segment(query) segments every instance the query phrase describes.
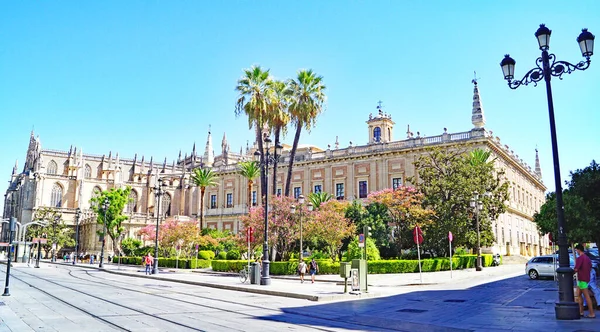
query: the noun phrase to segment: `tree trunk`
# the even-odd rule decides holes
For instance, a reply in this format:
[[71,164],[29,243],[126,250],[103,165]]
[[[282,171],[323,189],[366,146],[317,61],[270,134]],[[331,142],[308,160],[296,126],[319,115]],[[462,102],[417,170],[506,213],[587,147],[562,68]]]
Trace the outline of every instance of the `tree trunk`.
[[[265,161],[265,154],[263,149],[263,145],[262,132],[258,123],[255,123],[256,131],[256,138],[258,146],[258,150],[260,154],[260,165],[264,165]],[[267,193],[267,181],[265,177],[264,169],[262,167],[260,173],[261,183],[260,181],[261,186],[261,190],[262,202],[260,203],[264,203],[264,197]]]
[[300,120],[296,125],[296,131],[292,148],[290,152],[290,159],[288,165],[288,172],[286,180],[285,192],[285,196],[290,196],[290,189],[292,176],[293,166],[294,161],[297,147],[298,145],[301,132],[303,124]]
[[272,195],[275,196],[277,192],[276,184],[277,174],[278,162],[277,147],[280,143],[280,139],[281,127],[279,127],[279,126],[275,128],[275,139],[274,152],[273,175],[272,184],[273,182]]
[[204,228],[204,200],[205,188],[201,186],[200,191],[200,230],[201,232]]
[[249,214],[249,209],[251,208],[252,204],[252,187],[253,181],[250,179],[248,179],[247,194],[247,211]]

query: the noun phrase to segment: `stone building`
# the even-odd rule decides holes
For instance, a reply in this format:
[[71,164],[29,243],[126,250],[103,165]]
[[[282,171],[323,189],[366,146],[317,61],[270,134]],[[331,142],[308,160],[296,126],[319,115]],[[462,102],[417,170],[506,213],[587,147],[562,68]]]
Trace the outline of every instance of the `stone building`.
[[[61,211],[67,224],[74,225],[76,207],[82,210],[80,221],[81,251],[98,252],[100,245],[94,213],[90,209],[90,200],[98,191],[116,187],[129,186],[133,189],[125,212],[130,218],[125,223],[125,237],[137,237],[136,231],[147,225],[156,223],[156,199],[152,191],[159,177],[167,184],[166,194],[162,197],[160,217],[197,218],[199,211],[199,189],[190,182],[190,173],[196,167],[211,167],[218,175],[219,186],[207,188],[205,195],[205,226],[237,232],[240,228],[239,216],[248,212],[247,180],[238,174],[237,162],[251,159],[257,144],[233,154],[224,134],[221,144],[221,154],[214,156],[212,137],[209,129],[204,154],[198,155],[194,144],[190,154],[186,154],[169,163],[165,160],[161,163],[144,157],[122,158],[118,154],[98,155],[88,154],[72,147],[67,151],[43,149],[39,138],[32,132],[23,171],[19,173],[15,165],[5,197],[4,218],[14,214],[22,224],[31,222],[34,210],[43,206],[51,206]],[[497,167],[504,169],[511,186],[507,212],[492,223],[497,244],[485,251],[506,254],[532,256],[549,250],[548,238],[538,233],[532,217],[544,202],[546,188],[542,182],[537,149],[535,156],[535,169],[529,166],[494,134],[485,128],[485,119],[477,84],[474,79],[473,105],[471,117],[472,129],[449,134],[446,129],[439,135],[426,137],[407,129],[406,138],[394,140],[394,122],[391,115],[384,113],[380,103],[375,115],[370,114],[367,121],[368,139],[365,145],[349,144],[342,148],[336,138],[335,146],[322,149],[314,146],[300,145],[296,154],[291,182],[293,196],[322,191],[333,194],[337,199],[351,200],[366,198],[369,192],[405,184],[408,177],[416,175],[413,163],[428,147],[472,149],[481,148],[491,151]],[[287,170],[290,146],[285,146],[277,174],[277,194],[282,191]],[[255,184],[251,193],[252,206],[261,204],[260,188]],[[5,240],[7,232],[5,222],[1,233]]]

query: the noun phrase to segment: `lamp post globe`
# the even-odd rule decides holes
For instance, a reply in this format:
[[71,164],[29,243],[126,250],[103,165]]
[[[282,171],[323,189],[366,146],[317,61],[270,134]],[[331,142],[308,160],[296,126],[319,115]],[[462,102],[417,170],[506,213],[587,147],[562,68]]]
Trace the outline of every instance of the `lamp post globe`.
[[514,76],[510,75],[510,64],[514,65],[514,61],[507,56],[501,62],[502,70],[509,87],[513,89],[532,83],[536,86],[543,78],[545,82],[552,148],[556,202],[557,226],[559,253],[559,267],[556,271],[559,283],[558,296],[559,300],[555,304],[555,318],[559,320],[571,320],[580,319],[578,304],[574,302],[574,295],[573,270],[570,265],[567,236],[567,230],[565,220],[563,198],[555,120],[551,84],[552,76],[562,79],[563,74],[570,74],[578,70],[582,71],[588,69],[591,63],[590,58],[593,53],[593,49],[595,36],[585,28],[577,38],[582,55],[586,59],[575,64],[556,59],[555,54],[548,54],[551,31],[542,24],[535,34],[542,54],[536,61],[536,67],[528,71],[521,80],[514,80]]

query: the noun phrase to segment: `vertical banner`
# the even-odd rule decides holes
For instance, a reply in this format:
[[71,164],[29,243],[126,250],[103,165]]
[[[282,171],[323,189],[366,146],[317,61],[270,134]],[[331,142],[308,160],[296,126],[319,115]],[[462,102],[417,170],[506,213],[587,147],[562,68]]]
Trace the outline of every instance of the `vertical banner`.
[[451,231],[450,230],[448,234],[449,244],[449,248],[450,266],[450,276],[452,279],[452,247],[453,235]]
[[414,241],[417,245],[418,263],[419,267],[420,281],[422,284],[422,274],[420,258],[420,245],[423,241],[423,234],[421,230],[417,224],[414,229],[413,234]]

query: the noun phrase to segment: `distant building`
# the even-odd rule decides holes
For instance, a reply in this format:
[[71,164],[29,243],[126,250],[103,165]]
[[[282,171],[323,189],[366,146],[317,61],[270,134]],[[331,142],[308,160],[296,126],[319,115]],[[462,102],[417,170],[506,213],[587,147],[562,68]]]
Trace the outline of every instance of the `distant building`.
[[[39,138],[32,132],[23,171],[19,173],[16,164],[5,197],[4,218],[14,214],[23,225],[30,222],[35,209],[46,205],[60,210],[67,224],[75,225],[75,209],[79,207],[83,211],[80,223],[81,251],[98,252],[101,245],[96,231],[100,229],[90,208],[90,200],[98,191],[116,187],[131,186],[131,201],[124,210],[130,219],[124,222],[125,230],[124,237],[137,237],[136,231],[147,225],[156,223],[156,201],[152,190],[158,177],[168,184],[167,193],[162,197],[161,212],[162,216],[177,216],[182,219],[196,219],[199,212],[199,189],[190,182],[191,170],[198,167],[211,167],[218,175],[219,186],[207,188],[205,195],[205,226],[236,232],[240,229],[239,217],[247,212],[247,180],[238,174],[238,162],[252,159],[257,144],[233,154],[224,134],[221,144],[221,155],[214,156],[211,133],[209,129],[204,155],[197,155],[195,143],[191,152],[170,163],[165,159],[162,163],[136,155],[132,158],[120,158],[118,154],[92,155],[72,147],[67,151],[43,149]],[[498,253],[530,256],[549,251],[548,237],[538,233],[532,217],[544,202],[546,188],[542,182],[537,149],[535,156],[535,169],[530,167],[496,136],[485,128],[485,119],[476,80],[474,90],[471,120],[473,129],[449,134],[445,128],[440,135],[426,137],[418,132],[414,134],[408,126],[405,139],[394,140],[394,120],[378,105],[376,115],[370,114],[367,121],[368,139],[365,145],[348,144],[341,148],[338,141],[324,150],[314,146],[300,145],[297,152],[292,177],[292,195],[297,196],[321,191],[333,194],[337,199],[350,200],[367,198],[368,193],[405,184],[407,177],[416,176],[413,162],[429,147],[476,149],[481,148],[490,150],[495,158],[496,167],[505,169],[507,179],[511,185],[507,212],[491,223],[497,243],[486,250]],[[284,150],[277,174],[277,193],[281,193],[287,173],[289,146]],[[253,185],[251,205],[261,205],[260,186]],[[2,223],[2,238],[7,239],[7,223]],[[10,191],[20,179],[22,186],[16,191]]]

